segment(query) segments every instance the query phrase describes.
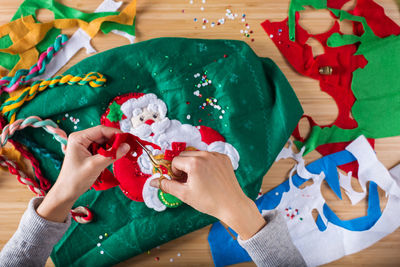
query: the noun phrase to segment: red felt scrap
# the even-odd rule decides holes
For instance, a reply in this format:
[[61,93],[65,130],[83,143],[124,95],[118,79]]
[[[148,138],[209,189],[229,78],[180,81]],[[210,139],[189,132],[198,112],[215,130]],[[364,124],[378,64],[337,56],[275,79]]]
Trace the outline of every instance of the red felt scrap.
[[[136,201],[143,201],[141,194],[144,183],[149,176],[142,173],[137,163],[137,159],[143,152],[143,148],[136,142],[138,141],[143,145],[149,145],[156,149],[160,149],[160,147],[152,143],[143,140],[129,133],[117,133],[106,144],[100,145],[94,142],[90,147],[90,151],[94,154],[98,154],[115,159],[117,150],[121,144],[125,143],[129,144],[130,148],[129,152],[127,152],[125,156],[118,160],[114,164],[114,170],[119,169],[120,171],[116,178],[108,169],[104,170],[93,186],[94,190],[105,190],[113,187],[119,185],[124,192],[128,192],[130,198]],[[134,157],[134,152],[136,152]]]
[[172,150],[166,150],[164,154],[164,159],[170,161],[172,161],[174,157],[178,156],[180,153],[186,149],[186,143],[184,142],[174,142],[170,145],[172,146]]
[[[352,129],[358,127],[357,122],[351,117],[351,109],[355,101],[354,95],[351,89],[352,74],[354,70],[363,67],[368,63],[362,55],[355,55],[357,48],[357,44],[335,47],[327,47],[327,39],[334,33],[341,33],[339,23],[336,21],[332,28],[328,32],[314,35],[310,34],[301,27],[298,22],[300,14],[296,12],[296,39],[294,42],[289,39],[287,19],[281,22],[271,22],[267,20],[261,24],[272,40],[283,55],[294,68],[300,73],[304,75],[320,81],[321,90],[329,94],[335,101],[338,107],[339,112],[335,121],[328,125],[318,125],[321,127],[330,127],[333,125],[345,129]],[[383,37],[393,34],[400,34],[399,26],[384,14],[384,10],[378,5],[370,0],[358,0],[356,6],[352,12],[355,15],[360,15],[365,17],[368,24],[378,36]],[[317,147],[317,151],[324,155],[330,154],[344,149],[351,142],[337,143],[327,144]],[[313,38],[320,42],[324,49],[324,53],[314,57],[311,47],[305,43],[309,38]],[[348,1],[343,0],[339,1],[328,1],[327,6],[331,8],[340,8]],[[358,168],[356,163],[351,163],[340,167],[346,171],[352,171],[355,176]],[[326,66],[332,67],[332,75],[323,75],[319,73],[319,69]],[[293,134],[297,140],[304,141],[297,126]],[[311,127],[317,125],[310,116],[304,116],[309,122]],[[355,34],[360,35],[362,32],[355,22]],[[374,139],[369,139],[371,146],[374,146]]]
[[[357,0],[357,4],[353,10],[349,12],[357,16],[361,16],[365,18],[368,25],[376,36],[383,38],[392,35],[400,35],[400,26],[396,24],[393,20],[386,16],[383,7],[371,0]],[[364,32],[362,24],[354,21],[354,31],[356,35],[360,36]]]

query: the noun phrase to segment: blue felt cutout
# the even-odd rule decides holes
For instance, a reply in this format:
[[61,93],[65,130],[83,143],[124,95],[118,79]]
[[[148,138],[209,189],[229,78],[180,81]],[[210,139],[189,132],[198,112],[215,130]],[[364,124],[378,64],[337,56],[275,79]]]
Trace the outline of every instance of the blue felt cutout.
[[[216,267],[224,266],[229,265],[235,264],[240,262],[244,262],[251,261],[251,259],[247,252],[242,248],[236,240],[234,240],[228,232],[220,222],[212,224],[208,238],[210,246],[211,252],[216,251],[220,253],[212,253],[213,260]],[[237,238],[237,234],[232,230],[230,229],[231,233]]]
[[[224,266],[252,260],[244,249],[231,236],[220,222],[214,224],[211,228],[208,238],[213,259],[216,267]],[[367,216],[357,218],[350,220],[341,220],[329,207],[325,202],[323,209],[323,213],[329,222],[352,231],[362,231],[370,229],[378,220],[381,215],[378,188],[376,184],[371,181],[369,186],[368,209]],[[345,150],[326,156],[306,166],[306,168],[310,173],[319,174],[323,171],[325,175],[325,180],[339,198],[342,199],[337,168],[338,166],[355,161],[356,159],[349,151]],[[279,205],[283,193],[290,190],[289,180],[286,181],[262,196],[255,202],[260,211],[265,210],[270,210],[274,209]],[[302,178],[296,174],[292,178],[292,182],[297,187],[301,186],[307,180]],[[318,215],[316,223],[320,231],[325,231],[327,227],[320,216]],[[234,231],[230,229],[233,235],[238,236]]]
[[336,225],[351,231],[364,231],[369,229],[374,226],[379,219],[381,215],[380,203],[377,184],[371,181],[370,182],[369,189],[368,202],[368,206],[367,215],[362,217],[357,218],[350,220],[341,220],[329,207],[325,202],[323,209],[324,214],[328,220],[330,222]]

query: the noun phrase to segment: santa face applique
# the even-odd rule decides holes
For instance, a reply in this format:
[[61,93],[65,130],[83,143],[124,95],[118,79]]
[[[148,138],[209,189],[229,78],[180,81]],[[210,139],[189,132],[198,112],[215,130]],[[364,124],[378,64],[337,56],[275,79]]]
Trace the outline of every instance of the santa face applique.
[[[150,143],[145,146],[157,157],[170,161],[181,152],[185,150],[200,150],[217,152],[228,155],[235,170],[237,169],[240,157],[236,149],[230,144],[226,142],[223,136],[211,128],[204,126],[196,126],[184,124],[177,120],[172,120],[167,117],[167,105],[154,94],[131,93],[114,98],[109,107],[101,119],[101,124],[121,129],[124,132],[130,133]],[[146,153],[140,155],[135,155],[136,160],[129,159],[125,156],[114,163],[113,172],[105,171],[93,187],[97,190],[103,190],[118,185],[127,197],[135,201],[145,202],[148,207],[158,211],[164,211],[167,207],[174,208],[179,206],[183,203],[177,198],[149,185],[149,181],[160,176],[153,167]],[[166,168],[162,174],[169,179],[172,175]]]

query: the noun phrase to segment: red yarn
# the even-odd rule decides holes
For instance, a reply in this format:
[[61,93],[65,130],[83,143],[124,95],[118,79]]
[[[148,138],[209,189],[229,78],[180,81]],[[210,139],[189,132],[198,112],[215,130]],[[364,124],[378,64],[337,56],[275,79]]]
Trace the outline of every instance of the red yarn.
[[[43,196],[47,193],[42,189],[40,188],[37,182],[33,179],[24,174],[24,177],[22,177],[21,176],[22,171],[18,169],[18,165],[16,163],[9,160],[2,156],[0,156],[0,165],[4,167],[7,167],[10,173],[17,176],[17,180],[22,184],[27,185],[28,187],[31,191],[39,196]],[[23,178],[25,181],[21,180]],[[15,166],[12,165],[14,164]]]
[[[51,184],[44,176],[41,171],[39,162],[38,161],[34,156],[19,143],[18,142],[11,139],[7,140],[13,145],[16,150],[20,152],[23,157],[29,160],[34,170],[34,173],[40,184],[40,188],[46,191],[50,190]],[[0,117],[0,128],[3,129],[7,124],[6,120],[1,116]]]

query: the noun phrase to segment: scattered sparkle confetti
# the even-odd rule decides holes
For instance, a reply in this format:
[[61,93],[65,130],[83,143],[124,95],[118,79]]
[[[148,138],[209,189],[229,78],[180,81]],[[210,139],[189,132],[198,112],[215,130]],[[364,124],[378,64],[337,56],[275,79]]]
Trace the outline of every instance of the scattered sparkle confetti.
[[74,126],[74,129],[77,129],[77,126]]
[[204,25],[203,24],[202,29],[206,29],[206,26]]
[[103,239],[103,236],[101,235],[100,234],[99,239]]
[[181,253],[177,253],[177,256],[180,257],[181,255]]
[[193,4],[193,0],[190,0],[190,4]]
[[204,7],[203,6],[199,9],[202,11],[204,11]]
[[170,262],[173,262],[175,260],[172,258],[170,258]]
[[279,194],[279,192],[276,192],[275,195],[278,196]]
[[189,120],[191,117],[191,115],[187,115],[186,118]]
[[194,22],[197,22],[197,18],[194,18]]
[[148,256],[150,253],[149,249],[147,252]]
[[100,250],[100,254],[104,254],[104,253],[103,249],[101,252]]
[[97,243],[97,246],[100,247],[101,245],[101,243]]
[[161,259],[159,257],[155,257],[155,261],[159,261]]
[[220,114],[219,119],[223,119],[223,116],[221,115]]
[[270,34],[270,38],[273,38],[275,36],[272,34]]

